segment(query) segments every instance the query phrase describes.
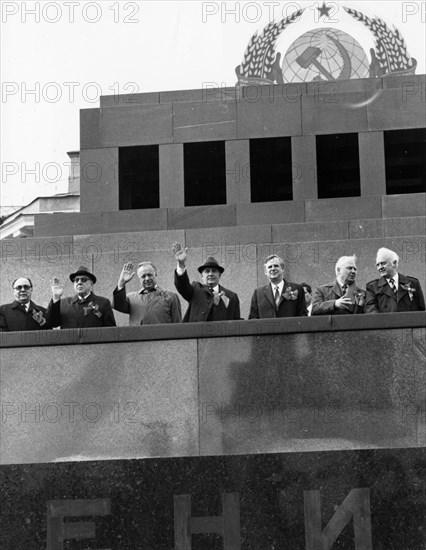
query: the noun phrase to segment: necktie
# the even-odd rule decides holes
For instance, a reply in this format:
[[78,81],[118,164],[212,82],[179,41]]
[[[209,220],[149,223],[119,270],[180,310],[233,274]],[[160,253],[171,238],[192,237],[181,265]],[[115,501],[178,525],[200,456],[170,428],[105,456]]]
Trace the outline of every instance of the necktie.
[[389,284],[395,294],[397,291],[397,290],[394,279],[392,278],[389,279]]
[[280,294],[279,289],[280,288],[276,287],[275,288],[274,298],[277,309],[278,308],[280,300]]
[[342,296],[344,296],[344,294],[345,294],[348,287],[349,286],[345,284],[343,285],[342,286]]

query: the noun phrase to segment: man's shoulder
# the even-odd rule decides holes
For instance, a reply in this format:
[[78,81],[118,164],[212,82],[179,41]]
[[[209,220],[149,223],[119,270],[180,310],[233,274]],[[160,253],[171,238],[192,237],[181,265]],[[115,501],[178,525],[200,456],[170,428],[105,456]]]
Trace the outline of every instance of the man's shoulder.
[[5,312],[9,311],[10,310],[15,308],[16,306],[16,302],[10,302],[12,303],[8,303],[0,305],[0,311]]
[[377,287],[379,286],[379,282],[383,280],[383,277],[379,277],[381,278],[377,278],[370,281],[366,284],[366,287]]
[[410,281],[416,284],[420,285],[420,283],[419,279],[413,276],[403,275],[404,274],[399,274],[399,278],[400,282],[406,281],[410,282]]
[[89,301],[93,301],[98,303],[101,304],[110,304],[110,300],[107,298],[102,296],[96,295],[92,293],[92,295],[89,300]]
[[46,312],[46,308],[37,304],[32,301],[31,302],[31,307],[37,310],[41,310],[42,312]]
[[330,281],[321,285],[316,286],[315,288],[320,289],[330,289],[334,287],[336,285],[337,281],[335,280],[331,281]]
[[270,287],[270,285],[269,283],[265,285],[262,285],[254,289],[253,294],[261,294],[265,292],[267,292]]
[[229,297],[238,297],[237,293],[220,285],[220,289],[225,292],[225,294]]
[[160,296],[166,296],[166,297],[179,299],[178,296],[175,292],[165,289],[161,287],[157,287],[157,295]]

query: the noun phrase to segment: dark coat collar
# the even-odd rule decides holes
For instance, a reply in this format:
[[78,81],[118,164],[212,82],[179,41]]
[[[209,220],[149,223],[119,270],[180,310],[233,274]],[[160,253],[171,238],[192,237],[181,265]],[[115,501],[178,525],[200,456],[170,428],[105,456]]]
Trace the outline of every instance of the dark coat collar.
[[[95,295],[92,291],[87,297],[85,300],[83,300],[84,303],[92,300],[95,296]],[[72,299],[72,303],[80,302],[78,295],[75,295]]]
[[[22,304],[15,300],[12,304],[12,306],[10,306],[14,309],[22,307]],[[28,311],[30,311],[34,308],[35,304],[30,300],[30,306]]]

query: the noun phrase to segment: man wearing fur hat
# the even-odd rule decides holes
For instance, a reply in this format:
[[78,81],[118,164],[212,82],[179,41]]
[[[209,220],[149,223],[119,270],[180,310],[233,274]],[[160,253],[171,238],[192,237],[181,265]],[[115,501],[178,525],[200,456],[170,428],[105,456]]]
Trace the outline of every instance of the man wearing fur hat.
[[69,277],[74,286],[75,295],[71,297],[63,298],[63,285],[60,284],[59,279],[55,277],[52,282],[52,299],[49,305],[47,313],[48,320],[53,327],[70,328],[86,328],[95,327],[116,326],[111,304],[108,299],[94,294],[93,289],[97,279],[85,266],[79,266],[75,273],[72,273]]
[[237,294],[225,288],[219,284],[220,278],[224,271],[224,268],[218,264],[217,260],[213,257],[209,257],[198,269],[202,279],[202,283],[196,282],[190,283],[186,268],[187,248],[183,248],[179,243],[174,243],[173,250],[177,263],[177,267],[175,271],[175,286],[179,293],[189,304],[183,322],[223,321],[228,320],[240,320],[240,302]]

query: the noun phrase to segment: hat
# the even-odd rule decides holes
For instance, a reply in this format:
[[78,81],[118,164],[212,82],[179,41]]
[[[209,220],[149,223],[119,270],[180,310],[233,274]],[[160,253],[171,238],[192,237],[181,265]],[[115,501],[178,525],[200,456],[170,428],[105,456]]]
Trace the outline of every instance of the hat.
[[82,276],[80,275],[86,276],[91,279],[95,284],[96,282],[96,278],[93,274],[89,272],[88,268],[84,266],[79,266],[76,271],[76,272],[71,274],[69,277],[72,283],[77,276]]
[[217,260],[213,257],[212,256],[207,258],[204,264],[197,268],[200,274],[204,269],[209,267],[218,269],[219,272],[222,273],[224,272],[224,268],[218,264]]

